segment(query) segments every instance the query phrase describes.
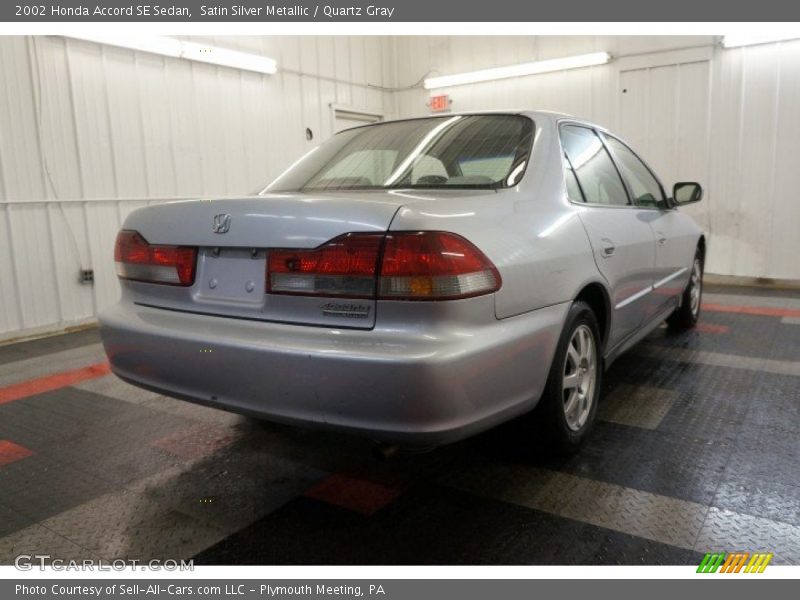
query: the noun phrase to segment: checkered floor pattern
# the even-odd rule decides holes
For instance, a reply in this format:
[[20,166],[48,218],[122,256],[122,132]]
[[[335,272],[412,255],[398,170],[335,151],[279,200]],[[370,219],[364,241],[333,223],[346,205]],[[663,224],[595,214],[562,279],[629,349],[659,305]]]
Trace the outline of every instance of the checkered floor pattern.
[[274,425],[160,396],[128,385],[108,373],[96,329],[0,347],[0,564],[10,564],[18,554],[48,554],[53,558],[193,559],[199,564],[695,564],[709,551],[774,552],[773,564],[800,564],[800,293],[719,287],[706,290],[704,314],[697,330],[677,334],[662,327],[613,365],[606,377],[604,398],[590,443],[576,456],[561,459],[546,452],[521,420],[457,444],[423,454],[401,454],[387,460],[378,458],[367,440]]

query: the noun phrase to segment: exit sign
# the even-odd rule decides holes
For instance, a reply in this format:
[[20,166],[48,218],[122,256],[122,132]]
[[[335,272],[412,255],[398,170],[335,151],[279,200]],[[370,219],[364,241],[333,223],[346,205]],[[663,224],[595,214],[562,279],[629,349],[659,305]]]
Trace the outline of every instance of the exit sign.
[[431,112],[443,112],[449,110],[451,101],[448,94],[444,94],[430,97],[429,107]]

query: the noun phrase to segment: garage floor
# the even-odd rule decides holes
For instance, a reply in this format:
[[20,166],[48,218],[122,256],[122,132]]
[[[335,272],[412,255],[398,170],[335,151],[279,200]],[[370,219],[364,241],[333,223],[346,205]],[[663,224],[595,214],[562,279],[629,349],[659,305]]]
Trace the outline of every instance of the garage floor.
[[774,552],[773,563],[800,564],[800,294],[759,289],[708,287],[701,324],[695,331],[675,335],[662,327],[614,365],[607,375],[605,397],[591,442],[577,457],[551,458],[515,423],[467,441],[428,453],[378,460],[365,440],[272,425],[162,397],[124,384],[108,373],[96,329],[0,348],[0,563],[10,563],[17,554],[48,554],[55,558],[195,558],[195,564],[489,563],[494,564],[697,564],[707,550]]

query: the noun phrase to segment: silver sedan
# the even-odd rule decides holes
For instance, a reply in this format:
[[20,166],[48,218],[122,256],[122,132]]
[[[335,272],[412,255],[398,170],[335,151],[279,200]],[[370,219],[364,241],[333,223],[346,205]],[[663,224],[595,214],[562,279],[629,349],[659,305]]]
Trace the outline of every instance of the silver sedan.
[[697,183],[677,183],[669,196],[654,173],[623,140],[596,125],[555,113],[525,111],[447,115],[374,124],[343,131],[302,158],[257,195],[235,199],[165,203],[140,209],[127,218],[116,242],[115,262],[122,285],[121,301],[101,315],[101,333],[114,373],[133,384],[186,400],[278,421],[350,431],[380,440],[426,446],[454,441],[532,411],[531,424],[562,450],[575,450],[585,439],[595,418],[604,368],[666,319],[674,327],[691,327],[698,321],[706,241],[701,229],[679,207],[700,200],[703,191]]

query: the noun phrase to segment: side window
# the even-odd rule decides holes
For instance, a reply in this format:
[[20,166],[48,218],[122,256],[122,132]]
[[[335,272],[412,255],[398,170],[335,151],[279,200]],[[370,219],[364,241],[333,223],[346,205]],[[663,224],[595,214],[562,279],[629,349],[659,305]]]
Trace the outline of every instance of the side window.
[[566,183],[567,195],[570,200],[574,202],[585,202],[575,174],[565,154],[563,164],[564,162],[565,179]]
[[446,183],[448,179],[448,175],[444,166],[440,160],[434,157],[427,155],[421,155],[414,163],[412,167],[411,180],[412,184],[429,184]]
[[613,163],[603,143],[593,130],[585,127],[573,125],[566,125],[561,127],[560,133],[562,145],[576,175],[584,194],[586,202],[610,206],[624,206],[629,204],[627,192]]
[[622,173],[632,192],[634,205],[645,207],[656,207],[664,205],[665,200],[661,186],[651,172],[638,157],[625,145],[613,137],[605,136],[606,142],[616,159]]
[[335,164],[322,175],[321,181],[333,188],[340,187],[381,185],[391,172],[397,155],[397,151],[381,150],[364,150],[351,153]]
[[463,176],[481,178],[486,178],[491,181],[496,181],[502,179],[506,173],[509,173],[514,159],[514,154],[492,156],[464,158],[459,160],[459,167]]

